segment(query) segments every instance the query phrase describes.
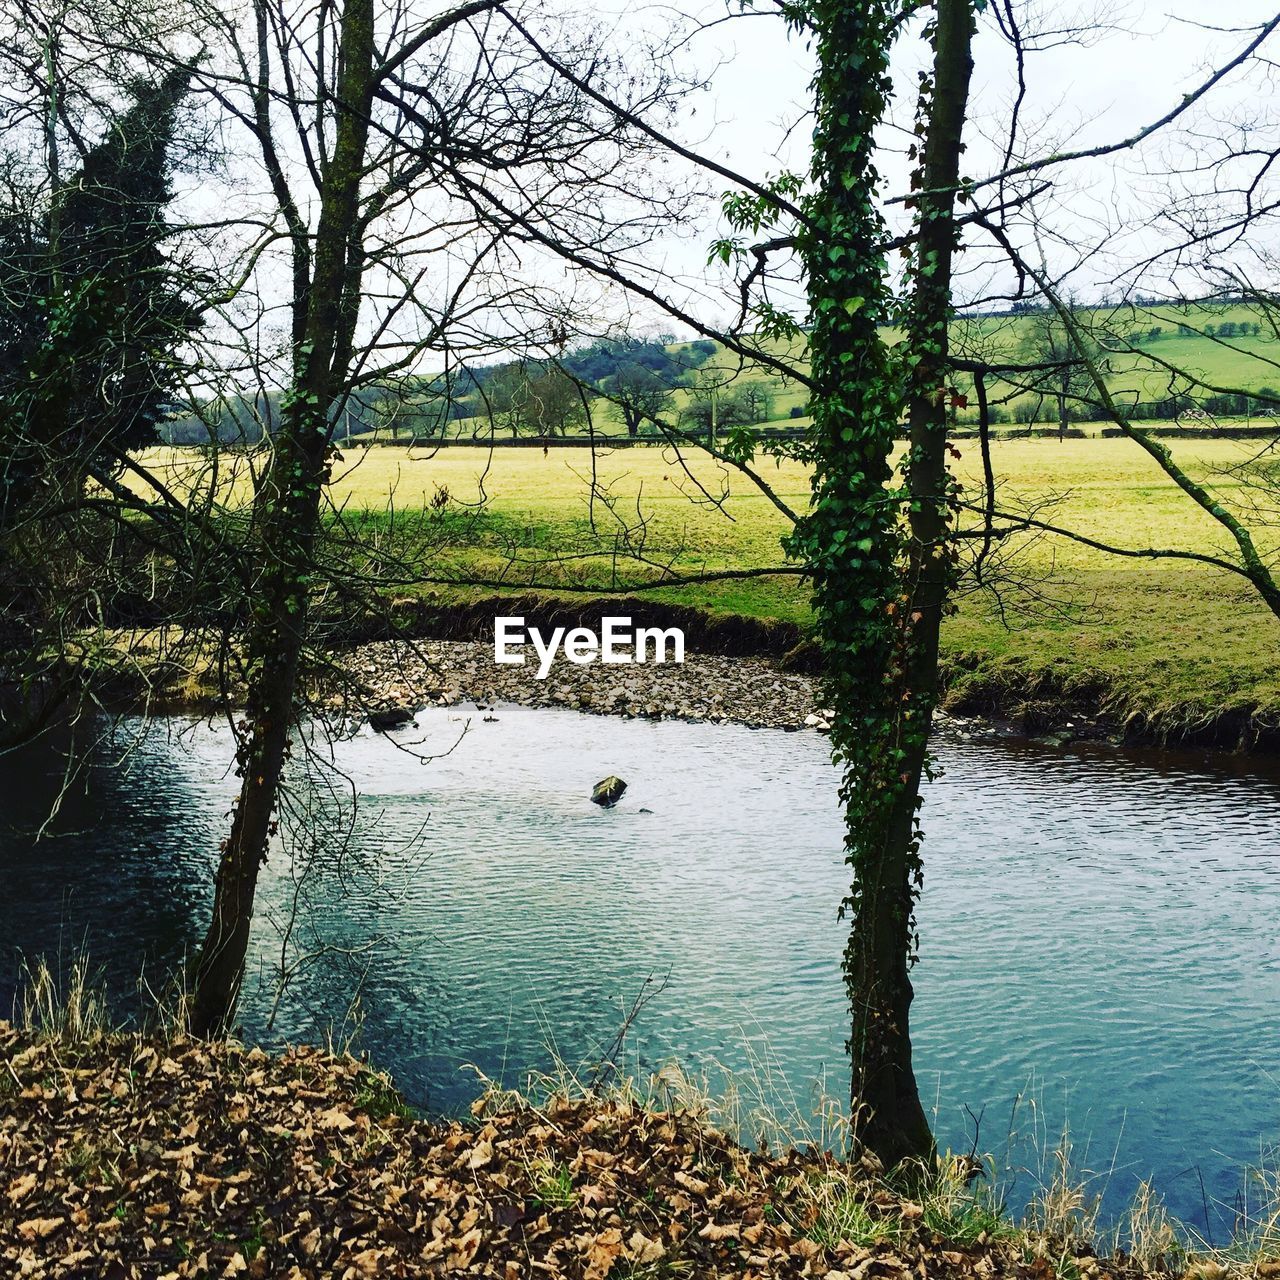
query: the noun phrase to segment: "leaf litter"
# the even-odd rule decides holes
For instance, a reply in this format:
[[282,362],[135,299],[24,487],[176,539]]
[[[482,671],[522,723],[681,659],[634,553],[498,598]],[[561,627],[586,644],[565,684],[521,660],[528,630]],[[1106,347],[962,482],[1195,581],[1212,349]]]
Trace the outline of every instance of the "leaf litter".
[[[416,1119],[366,1063],[307,1047],[276,1056],[233,1043],[105,1037],[70,1046],[0,1024],[0,1275],[15,1277],[120,1280],[244,1277],[248,1280],[363,1280],[367,1277],[476,1276],[512,1280],[657,1280],[667,1277],[823,1277],[827,1280],[925,1280],[947,1278],[1053,1280],[1054,1269],[1004,1238],[960,1245],[929,1230],[907,1200],[895,1201],[880,1181],[848,1182],[868,1213],[895,1226],[873,1242],[857,1243],[822,1230],[806,1186],[847,1168],[822,1151],[773,1155],[746,1149],[690,1111],[657,1111],[622,1098],[554,1099],[539,1108],[502,1095],[479,1100],[469,1121]],[[1076,1258],[1074,1275],[1120,1278],[1136,1267]]]

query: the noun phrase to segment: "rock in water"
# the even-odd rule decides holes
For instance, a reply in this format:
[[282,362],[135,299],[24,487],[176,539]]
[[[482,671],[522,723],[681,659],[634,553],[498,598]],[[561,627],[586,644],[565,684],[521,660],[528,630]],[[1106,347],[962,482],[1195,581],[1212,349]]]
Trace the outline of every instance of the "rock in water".
[[613,807],[623,795],[627,787],[627,783],[618,777],[611,775],[595,785],[591,797],[592,802],[606,808]]
[[368,717],[370,725],[377,731],[386,732],[391,729],[396,728],[413,721],[414,715],[411,710],[401,707],[397,707],[384,710],[371,712]]

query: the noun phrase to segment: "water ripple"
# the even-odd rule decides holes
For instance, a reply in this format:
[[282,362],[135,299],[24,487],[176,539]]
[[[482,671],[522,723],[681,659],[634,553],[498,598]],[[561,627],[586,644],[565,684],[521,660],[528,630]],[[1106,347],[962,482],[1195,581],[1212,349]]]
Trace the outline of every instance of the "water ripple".
[[[847,887],[827,744],[815,735],[622,720],[505,707],[492,725],[473,717],[457,750],[426,767],[371,732],[339,745],[336,764],[364,797],[350,842],[338,839],[348,820],[316,786],[301,824],[312,856],[298,938],[339,946],[286,993],[275,1027],[266,1029],[282,922],[296,886],[280,850],[265,869],[243,1016],[248,1033],[268,1039],[315,1037],[342,1025],[357,991],[366,1047],[417,1099],[442,1108],[462,1105],[476,1086],[464,1063],[511,1081],[549,1062],[549,1045],[570,1062],[601,1052],[651,973],[669,982],[638,1022],[628,1064],[642,1070],[670,1057],[766,1075],[774,1092],[805,1098],[819,1076],[837,1096],[848,1084],[842,1061],[846,1016],[839,966],[845,931],[834,912]],[[927,881],[920,909],[924,952],[915,973],[916,1066],[944,1143],[969,1147],[968,1107],[1002,1119],[980,1137],[1022,1163],[1067,1120],[1098,1160],[1125,1168],[1104,1190],[1117,1203],[1138,1176],[1154,1175],[1176,1213],[1200,1218],[1200,1180],[1181,1176],[1193,1164],[1224,1201],[1261,1142],[1280,1141],[1280,1087],[1267,1065],[1280,1062],[1280,775],[1218,758],[942,740],[943,775],[925,799]],[[19,831],[0,835],[0,933],[10,965],[0,976],[0,999],[13,990],[13,951],[63,953],[84,942],[124,1001],[141,963],[171,964],[200,937],[212,859],[232,793],[227,730],[208,726],[146,737],[120,769],[96,769],[86,794],[69,798],[59,836],[34,847]],[[0,781],[0,800],[15,827],[37,820],[55,782],[51,763],[17,760]],[[446,710],[419,718],[429,749],[451,746],[466,718]],[[606,813],[586,801],[593,782],[612,772],[631,784],[622,805]]]

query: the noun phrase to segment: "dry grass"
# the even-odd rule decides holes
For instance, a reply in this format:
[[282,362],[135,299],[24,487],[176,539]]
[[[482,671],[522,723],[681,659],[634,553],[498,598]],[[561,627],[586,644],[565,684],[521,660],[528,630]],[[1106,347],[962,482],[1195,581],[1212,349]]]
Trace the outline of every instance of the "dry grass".
[[113,1031],[109,1021],[105,998],[83,954],[72,960],[64,979],[60,978],[45,960],[41,960],[33,966],[23,965],[15,1023],[20,1029],[42,1039],[70,1044],[91,1043]]
[[[998,1244],[1014,1250],[1035,1276],[1050,1277],[1035,1264],[1044,1263],[1059,1280],[1092,1280],[1115,1271],[1105,1259],[1123,1258],[1143,1273],[1180,1276],[1188,1280],[1276,1280],[1280,1275],[1280,1166],[1247,1169],[1230,1242],[1214,1246],[1193,1228],[1171,1217],[1153,1186],[1143,1182],[1117,1220],[1103,1221],[1098,1176],[1077,1166],[1071,1134],[1065,1130],[1052,1145],[1046,1144],[1030,1174],[1036,1185],[1024,1211],[1012,1211],[996,1158],[941,1152],[935,1167],[886,1173],[872,1155],[814,1166],[777,1183],[778,1204],[793,1226],[827,1249],[845,1241],[862,1249],[897,1245],[921,1227],[959,1248],[974,1249]],[[550,1072],[529,1075],[522,1090],[503,1089],[480,1077],[485,1090],[475,1109],[481,1115],[528,1107],[550,1118],[559,1106],[605,1099],[610,1105],[693,1116],[704,1129],[767,1151],[848,1151],[855,1146],[846,1106],[821,1090],[806,1103],[794,1097],[773,1061],[756,1053],[747,1069],[691,1072],[672,1062],[655,1072],[613,1072],[603,1088],[590,1084],[595,1068],[572,1067],[558,1060]],[[554,1198],[562,1181],[551,1167],[537,1171]]]
[[[70,1046],[91,1045],[105,1038],[124,1035],[124,1026],[112,1019],[100,977],[83,953],[78,953],[66,965],[56,967],[43,957],[31,965],[23,961],[12,1018],[14,1027],[38,1040]],[[143,977],[138,980],[146,1015],[132,1033],[136,1036],[169,1039],[185,1034],[188,995],[179,973],[168,980],[157,993]]]

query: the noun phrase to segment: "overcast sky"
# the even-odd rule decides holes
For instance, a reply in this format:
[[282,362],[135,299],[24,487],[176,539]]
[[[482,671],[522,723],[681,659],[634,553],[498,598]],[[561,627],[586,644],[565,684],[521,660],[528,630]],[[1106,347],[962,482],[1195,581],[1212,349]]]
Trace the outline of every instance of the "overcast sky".
[[[1181,0],[1042,4],[1020,0],[1014,7],[1026,35],[1047,31],[1027,63],[1028,93],[1022,108],[1024,132],[1038,154],[1117,141],[1160,117],[1247,44],[1258,25],[1276,15],[1276,0]],[[733,18],[709,27],[690,43],[693,65],[714,70],[711,87],[687,125],[689,137],[716,159],[751,176],[807,167],[810,121],[806,116],[812,62],[802,40],[787,36],[782,22],[773,14]],[[1158,229],[1139,226],[1163,200],[1151,172],[1162,170],[1168,142],[1149,143],[1141,156],[1128,155],[1057,171],[1056,216],[1064,241],[1130,230],[1123,252],[1131,257],[1159,237]],[[1015,84],[1015,65],[1008,45],[987,14],[980,22],[964,172],[975,179],[997,170]],[[1224,81],[1195,113],[1197,123],[1250,117],[1275,129],[1269,73],[1256,64]],[[914,107],[914,74],[926,54],[918,23],[900,43],[894,67],[899,88],[893,107],[894,123],[909,125]],[[901,129],[885,128],[879,165],[888,195],[902,192],[907,178]],[[1115,261],[1092,263],[1081,286],[1100,290],[1115,270]],[[696,9],[706,22],[725,15],[726,4],[712,0]],[[1090,29],[1083,39],[1064,39],[1047,32],[1052,27]],[[677,255],[692,265],[695,247]]]
[[[1160,117],[1247,44],[1253,28],[1275,15],[1277,0],[1090,0],[1014,0],[1019,22],[1033,47],[1027,63],[1028,93],[1022,109],[1023,139],[1034,154],[1117,141]],[[739,17],[737,0],[677,0],[674,5],[632,0],[593,0],[591,14],[615,29],[604,45],[634,58],[639,45],[625,36],[631,23],[656,31],[687,27],[691,12],[708,25],[687,43],[687,66],[708,78],[709,85],[679,126],[684,142],[753,179],[809,166],[811,54],[774,13]],[[1077,250],[1105,243],[1108,252],[1091,254],[1068,288],[1083,299],[1099,296],[1162,235],[1163,139],[1141,153],[1054,170],[1055,190],[1043,200],[1055,266],[1070,264]],[[963,173],[978,180],[998,168],[1016,82],[1013,56],[988,14],[981,19]],[[718,232],[711,217],[679,236],[660,237],[643,256],[682,279],[661,289],[717,325],[730,318],[735,292],[708,286],[707,249]],[[888,196],[906,187],[907,166],[902,154],[915,105],[915,72],[927,55],[918,20],[899,40],[893,118],[882,131],[879,165]],[[653,307],[604,284],[597,302],[577,273],[550,259],[539,269],[585,299],[575,312],[584,335],[622,323],[641,330],[681,327]],[[1252,117],[1277,137],[1269,68],[1255,65],[1224,83],[1182,123],[1206,124],[1206,137],[1221,136],[1220,121]],[[963,256],[960,298],[985,298],[1005,284],[975,247]],[[571,18],[581,22],[582,0],[546,0]],[[1041,35],[1051,25],[1090,32],[1084,39]],[[1141,283],[1147,292],[1168,293],[1183,284],[1155,279]],[[715,192],[728,185],[713,176],[707,185]],[[803,298],[795,294],[795,313],[803,314]],[[284,272],[274,261],[262,270]]]
[[[1049,122],[1057,135],[1074,146],[1089,145],[1128,135],[1136,125],[1159,117],[1250,40],[1249,28],[1276,16],[1275,0],[1131,0],[1127,3],[1047,4],[1056,25],[1069,26],[1092,15],[1108,25],[1085,43],[1062,43],[1028,58],[1027,120]],[[771,16],[735,18],[707,30],[694,43],[701,62],[719,61],[710,107],[717,122],[713,152],[740,167],[778,167],[771,154],[780,146],[790,164],[802,164],[809,128],[796,129],[790,149],[783,146],[783,126],[796,122],[805,110],[812,62],[801,40],[785,37],[782,22]],[[975,124],[1004,117],[1014,88],[1014,62],[989,17],[983,17],[976,51],[973,112]],[[898,75],[920,64],[921,41],[909,37],[899,44]],[[907,92],[900,92],[895,112],[909,116],[913,104]],[[723,3],[701,7],[708,19],[725,12]],[[1020,1],[1016,9],[1022,16],[1037,7]],[[1229,103],[1235,95],[1225,86],[1220,99]]]

